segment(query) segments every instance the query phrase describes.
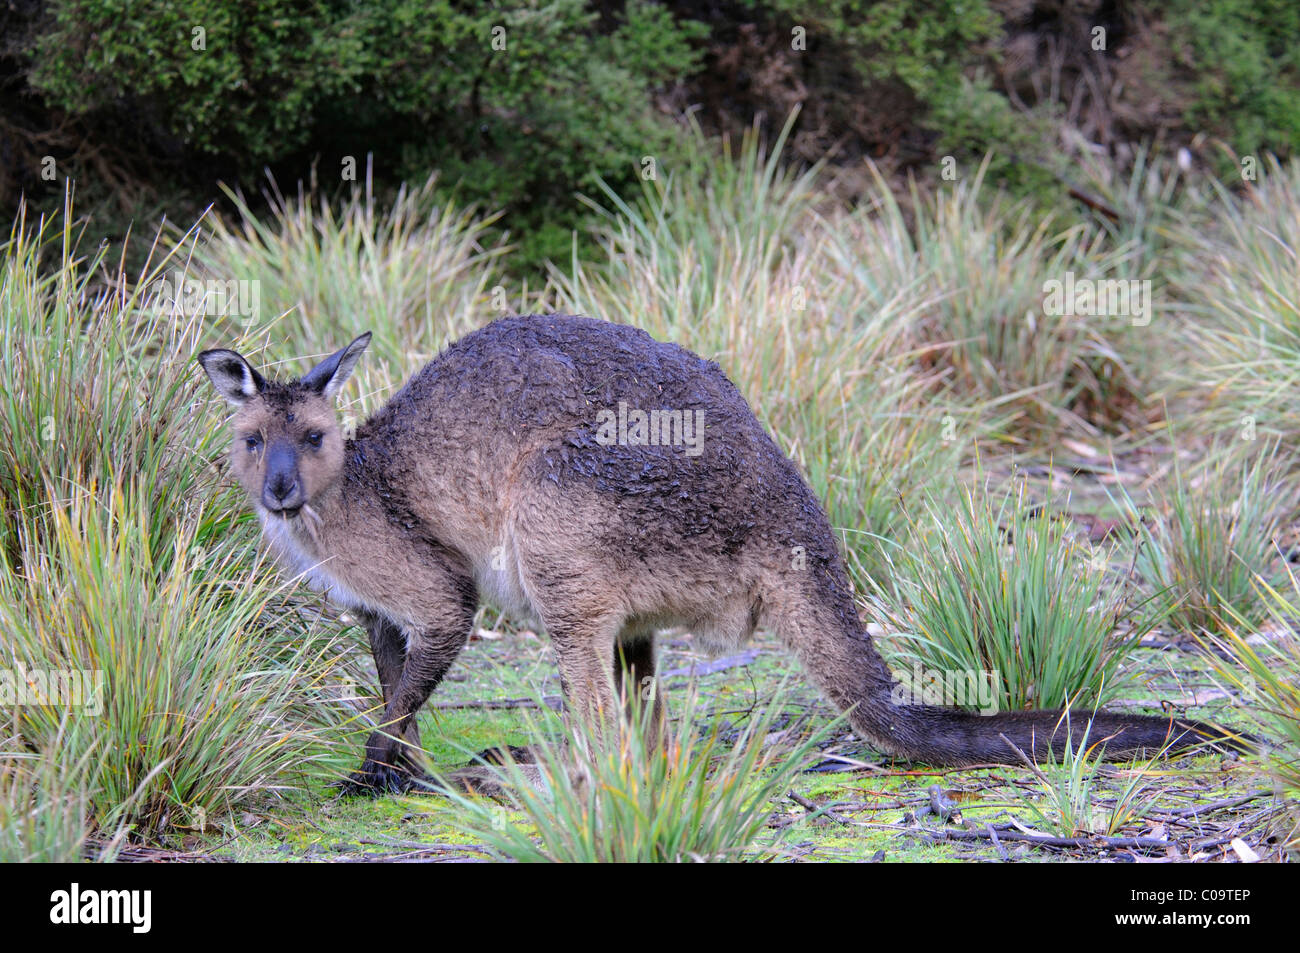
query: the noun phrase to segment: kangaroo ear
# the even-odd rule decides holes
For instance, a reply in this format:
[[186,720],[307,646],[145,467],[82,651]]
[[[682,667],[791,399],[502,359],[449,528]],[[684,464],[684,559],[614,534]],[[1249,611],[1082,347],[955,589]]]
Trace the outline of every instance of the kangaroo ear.
[[218,349],[205,351],[198,355],[198,359],[215,388],[232,405],[239,406],[256,397],[263,389],[265,382],[261,375],[240,355],[232,350]]
[[372,336],[369,331],[357,338],[345,348],[335,353],[320,363],[301,379],[301,383],[328,398],[336,396],[351,375],[358,360],[368,345]]

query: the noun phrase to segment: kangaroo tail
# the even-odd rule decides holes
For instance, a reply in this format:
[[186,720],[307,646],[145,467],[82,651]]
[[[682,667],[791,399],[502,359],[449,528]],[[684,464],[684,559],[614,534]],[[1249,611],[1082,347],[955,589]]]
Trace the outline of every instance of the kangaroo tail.
[[937,765],[960,766],[981,763],[1020,763],[1024,756],[1039,761],[1064,755],[1068,745],[1074,751],[1086,737],[1087,746],[1100,748],[1108,758],[1119,759],[1217,742],[1252,751],[1259,740],[1201,722],[1175,717],[1118,714],[1105,711],[1019,711],[985,715],[954,708],[896,702],[894,678],[857,619],[851,597],[837,598],[839,587],[823,585],[816,591],[788,601],[793,609],[775,618],[776,628],[818,685],[841,710],[848,711],[850,724],[860,736],[886,751],[908,759]]
[[854,727],[889,751],[912,760],[955,766],[982,763],[1017,763],[1024,757],[1036,761],[1062,757],[1068,747],[1075,751],[1081,743],[1104,752],[1105,758],[1120,759],[1153,755],[1165,748],[1173,752],[1216,741],[1247,749],[1253,740],[1203,722],[1171,717],[1120,714],[1104,711],[1018,711],[986,716],[950,708],[913,705],[890,705],[885,710],[870,700],[849,712]]

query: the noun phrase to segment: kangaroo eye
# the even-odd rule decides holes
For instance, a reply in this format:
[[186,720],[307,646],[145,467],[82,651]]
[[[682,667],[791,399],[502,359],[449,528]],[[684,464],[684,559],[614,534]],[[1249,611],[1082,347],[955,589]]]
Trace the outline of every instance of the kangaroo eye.
[[257,436],[248,436],[245,438],[247,450],[251,453],[258,450],[261,444],[261,439]]
[[318,449],[322,446],[323,434],[319,431],[312,431],[306,435],[306,442],[313,448]]

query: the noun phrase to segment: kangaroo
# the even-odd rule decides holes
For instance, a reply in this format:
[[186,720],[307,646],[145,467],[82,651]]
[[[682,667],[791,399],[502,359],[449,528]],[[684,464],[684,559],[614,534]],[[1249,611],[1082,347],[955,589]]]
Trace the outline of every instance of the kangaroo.
[[[346,440],[333,403],[371,339],[366,333],[295,381],[269,381],[233,350],[207,350],[197,357],[217,391],[233,406],[230,467],[257,510],[265,536],[284,564],[365,621],[385,704],[382,726],[368,738],[362,765],[349,781],[351,791],[401,791],[420,781],[416,715],[466,644],[481,596],[540,620],[555,648],[568,713],[596,725],[607,721],[624,687],[655,678],[655,632],[683,626],[709,651],[735,650],[760,626],[770,627],[865,741],[903,759],[950,766],[1018,761],[1017,748],[1040,758],[1078,741],[1091,722],[1091,739],[1109,738],[1108,755],[1122,757],[1164,746],[1185,747],[1221,733],[1202,723],[1103,712],[1067,720],[1059,711],[1023,711],[984,716],[956,709],[893,702],[891,674],[859,618],[834,531],[811,489],[718,365],[636,328],[583,317],[551,315],[503,318],[448,346]],[[662,723],[661,693],[655,690],[653,720]]]

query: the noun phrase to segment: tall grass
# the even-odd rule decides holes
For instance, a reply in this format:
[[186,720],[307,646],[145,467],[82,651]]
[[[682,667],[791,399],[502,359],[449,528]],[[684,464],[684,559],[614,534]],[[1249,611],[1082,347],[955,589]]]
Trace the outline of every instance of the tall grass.
[[[503,278],[494,269],[508,248],[490,237],[491,218],[435,197],[436,175],[417,188],[403,188],[390,204],[381,207],[368,185],[337,201],[301,187],[295,197],[284,197],[272,183],[270,211],[256,214],[242,195],[230,194],[237,210],[234,219],[205,218],[201,233],[173,234],[169,244],[199,280],[257,282],[257,314],[246,314],[226,308],[224,325],[241,336],[258,337],[272,331],[278,352],[307,356],[327,355],[367,329],[375,332],[369,364],[390,360],[396,382],[430,358],[450,340],[503,313],[495,309],[493,290]],[[500,298],[508,307],[522,309],[526,300],[522,290],[502,287]]]
[[1021,488],[999,498],[966,488],[955,512],[933,507],[913,524],[913,534],[898,556],[891,590],[879,587],[881,620],[898,633],[896,663],[917,663],[924,671],[983,673],[993,679],[999,709],[1056,708],[1103,705],[1125,687],[1124,666],[1128,652],[1159,617],[1131,604],[1106,573],[1106,557],[1080,538],[1071,520],[1054,517],[1050,500],[1045,506],[1030,505]]
[[[771,856],[757,842],[766,827],[773,799],[783,796],[829,729],[802,730],[796,725],[779,731],[785,691],[780,688],[735,730],[734,739],[724,739],[723,719],[706,712],[694,692],[674,701],[679,713],[662,746],[644,744],[643,733],[649,706],[637,697],[621,718],[618,743],[595,747],[586,733],[567,724],[560,738],[547,740],[535,747],[537,778],[513,761],[489,768],[520,821],[507,817],[506,809],[489,801],[451,794],[461,811],[459,824],[475,841],[485,844],[500,857],[523,862],[650,863],[723,862]],[[544,738],[543,726],[533,725],[533,736]]]
[[[921,306],[905,338],[920,356],[923,368],[941,374],[953,401],[974,409],[993,408],[1005,417],[994,427],[997,439],[1036,447],[1063,432],[1116,433],[1141,422],[1148,385],[1143,378],[1150,334],[1125,314],[1054,313],[1046,288],[1048,281],[1136,279],[1128,250],[1092,223],[1057,224],[1025,203],[1013,203],[986,188],[982,167],[975,173],[929,195],[912,194],[913,223],[910,231],[893,223],[886,233],[891,243],[902,243],[902,250],[885,249],[883,259],[899,264],[893,287],[909,288]],[[886,183],[878,179],[870,214],[895,220],[902,214]]]
[[1143,544],[1137,555],[1137,569],[1167,604],[1169,623],[1182,632],[1222,632],[1234,624],[1256,625],[1268,612],[1257,581],[1278,583],[1280,554],[1275,541],[1286,526],[1300,515],[1300,486],[1289,472],[1294,465],[1291,456],[1276,445],[1248,454],[1230,445],[1209,452],[1207,460],[1188,475],[1175,459],[1173,485],[1155,490],[1158,517],[1141,525]]
[[[73,763],[85,757],[91,801],[101,825],[122,824],[119,807],[128,806],[128,820],[140,834],[165,833],[169,820],[186,823],[220,814],[247,793],[304,781],[304,769],[320,754],[325,731],[340,728],[347,714],[320,702],[345,650],[338,634],[298,624],[292,611],[272,605],[279,587],[272,575],[246,559],[250,542],[242,532],[223,538],[223,527],[199,500],[184,514],[151,514],[135,484],[98,493],[74,488],[69,499],[52,500],[53,538],[22,550],[22,567],[5,566],[0,582],[0,620],[10,640],[7,662],[28,671],[77,672],[94,679],[100,697],[85,700],[74,714],[90,723],[61,736],[66,706],[32,704],[17,711],[19,734],[38,751],[54,748]],[[155,518],[180,524],[164,549],[152,548]]]
[[[65,757],[62,749],[68,728],[65,722],[56,738],[56,743],[34,753],[15,735],[0,742],[0,863],[37,862],[71,863],[81,860],[87,848],[90,813],[87,760],[94,752],[85,750],[80,761]],[[114,850],[111,845],[103,856],[110,859]],[[12,731],[16,726],[10,722],[5,728]]]
[[1289,812],[1290,824],[1286,845],[1291,852],[1300,853],[1300,578],[1291,570],[1284,581],[1275,586],[1260,579],[1259,585],[1266,608],[1264,619],[1253,622],[1239,616],[1231,606],[1227,610],[1232,619],[1218,633],[1205,636],[1207,641],[1222,651],[1211,655],[1216,674],[1229,687],[1240,694],[1244,714],[1266,741],[1265,757],[1255,763],[1264,777],[1271,780]]
[[60,833],[80,819],[84,837],[158,836],[177,824],[201,823],[252,795],[298,783],[349,714],[323,700],[346,652],[336,637],[301,625],[282,605],[279,582],[255,559],[255,531],[238,498],[221,489],[218,463],[225,440],[220,415],[207,412],[192,358],[210,329],[204,315],[177,313],[152,292],[161,271],[175,263],[165,255],[142,276],[126,276],[99,257],[79,258],[70,201],[61,220],[29,224],[21,217],[0,252],[0,358],[12,383],[0,401],[0,500],[5,516],[0,548],[0,664],[11,678],[75,673],[97,689],[88,695],[33,696],[16,705],[5,723],[5,813],[8,817],[37,819],[5,849],[37,856],[70,856],[76,839]]
[[1175,289],[1187,318],[1182,329],[1193,364],[1177,377],[1207,400],[1220,434],[1259,434],[1292,447],[1300,445],[1300,415],[1296,414],[1295,395],[1300,389],[1300,296],[1295,285],[1300,252],[1300,161],[1283,164],[1271,158],[1264,165],[1262,178],[1238,196],[1220,185],[1206,215],[1189,218],[1176,233],[1179,254]]
[[0,399],[0,497],[7,517],[0,528],[0,547],[13,563],[23,527],[37,531],[48,525],[47,484],[58,494],[73,486],[107,486],[127,470],[160,477],[140,489],[149,496],[143,503],[151,512],[173,511],[177,502],[194,498],[209,477],[200,461],[215,454],[217,431],[192,413],[193,387],[188,373],[191,357],[204,335],[204,321],[193,314],[176,319],[140,290],[150,280],[134,281],[113,269],[100,253],[86,260],[76,250],[75,222],[70,203],[61,218],[29,224],[21,214],[0,252],[0,313],[4,318],[0,360],[8,377]]

